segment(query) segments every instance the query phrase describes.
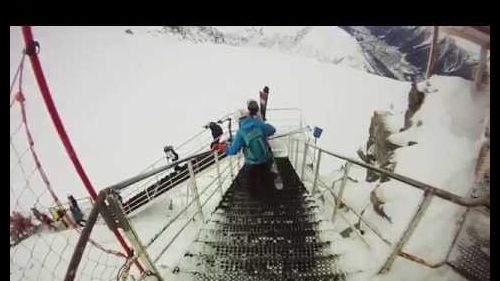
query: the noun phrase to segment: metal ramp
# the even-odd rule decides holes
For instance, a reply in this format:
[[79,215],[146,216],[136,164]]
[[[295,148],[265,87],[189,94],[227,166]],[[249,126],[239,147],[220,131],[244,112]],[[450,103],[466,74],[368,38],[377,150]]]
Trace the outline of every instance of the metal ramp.
[[467,215],[463,226],[458,236],[457,242],[450,255],[450,265],[458,272],[469,280],[486,281],[490,281],[490,250],[489,223],[490,221],[489,214],[479,209],[475,209],[470,211]]
[[249,194],[246,172],[242,169],[207,223],[201,229],[197,238],[191,245],[174,272],[190,275],[195,280],[345,280],[345,275],[335,267],[338,256],[329,252],[330,241],[321,241],[318,223],[314,211],[317,207],[304,187],[287,158],[276,158],[275,160],[283,180],[283,190],[270,189],[262,198],[256,198]]

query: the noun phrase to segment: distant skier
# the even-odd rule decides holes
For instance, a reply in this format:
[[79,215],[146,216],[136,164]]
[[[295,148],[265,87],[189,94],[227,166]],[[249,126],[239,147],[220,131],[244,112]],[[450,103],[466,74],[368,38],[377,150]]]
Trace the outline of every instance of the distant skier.
[[[174,150],[173,146],[169,145],[164,147],[164,152],[166,156],[167,162],[169,164],[175,162],[179,160],[179,156],[177,152]],[[176,174],[178,172],[187,169],[187,168],[186,164],[182,165],[178,164],[174,167],[174,173],[173,171],[172,176]]]
[[86,224],[83,224],[87,221],[84,218],[84,216],[80,209],[73,205],[70,205],[70,210],[73,217],[73,218],[77,224],[83,227]]
[[76,200],[73,196],[74,195],[70,195],[68,196],[68,200],[71,206],[72,204],[73,206],[81,211],[81,210]]
[[62,208],[56,208],[53,213],[53,215],[54,221],[58,222],[63,225],[65,229],[66,227],[67,229],[68,225],[64,218],[66,214],[66,210],[65,210]]
[[223,129],[217,123],[213,122],[210,122],[203,128],[210,129],[213,138],[213,142],[210,144],[210,148],[213,150],[216,145],[220,143],[221,138],[223,134]]
[[84,226],[83,222],[85,222],[87,221],[83,219],[84,215],[75,199],[72,195],[69,195],[68,197],[69,201],[70,211],[76,223],[81,226]]
[[36,219],[42,223],[42,224],[50,229],[54,230],[58,230],[57,229],[53,224],[54,223],[52,219],[49,218],[46,214],[42,213],[37,209],[35,207],[31,208],[31,209]]
[[164,152],[166,156],[167,162],[174,162],[178,160],[179,158],[178,154],[177,154],[173,148],[173,146],[169,145],[164,147]]

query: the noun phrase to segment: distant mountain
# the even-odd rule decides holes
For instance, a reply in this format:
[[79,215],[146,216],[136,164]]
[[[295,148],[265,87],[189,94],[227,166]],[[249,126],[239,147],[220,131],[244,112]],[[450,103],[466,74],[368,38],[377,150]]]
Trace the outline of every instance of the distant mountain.
[[361,48],[355,39],[343,30],[337,27],[295,27],[287,26],[281,27],[261,26],[242,27],[214,26],[166,26],[156,31],[159,33],[167,34],[178,37],[181,40],[185,40],[197,43],[205,43],[222,44],[245,47],[257,47],[277,50],[289,54],[293,54],[315,59],[322,62],[348,66],[357,69],[367,71],[372,71],[371,66],[365,59]]
[[[432,37],[432,27],[416,26],[342,26],[340,27],[357,39],[360,45],[368,59],[377,69],[377,63],[384,65],[377,72],[382,75],[402,80],[409,80],[411,76],[421,77],[425,74]],[[434,71],[435,74],[457,76],[471,80],[473,76],[473,71],[478,62],[473,53],[459,46],[454,38],[447,36],[439,36],[442,37],[438,42],[438,46],[439,52]],[[397,60],[393,61],[387,58],[400,58],[399,63]]]

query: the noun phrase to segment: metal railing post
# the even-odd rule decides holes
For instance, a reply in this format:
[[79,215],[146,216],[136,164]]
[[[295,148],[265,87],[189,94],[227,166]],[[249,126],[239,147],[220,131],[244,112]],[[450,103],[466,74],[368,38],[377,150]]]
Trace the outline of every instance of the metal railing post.
[[200,215],[202,221],[204,221],[204,216],[202,211],[202,207],[200,199],[195,176],[193,168],[192,163],[190,160],[188,163],[188,168],[191,180],[191,184],[192,192],[195,197],[196,202],[197,200],[198,211]]
[[303,128],[303,120],[302,111],[300,111],[299,114],[299,128]]
[[304,181],[304,176],[306,165],[307,155],[308,145],[308,144],[305,140],[304,145],[304,151],[302,164],[301,175],[300,179],[303,181]]
[[381,274],[385,273],[390,270],[391,267],[396,258],[400,253],[402,249],[416,229],[424,214],[430,204],[433,195],[430,191],[426,191],[422,200],[419,204],[415,213],[408,225],[405,231],[402,235],[400,239],[395,246],[389,257],[381,268],[378,273]]
[[228,155],[229,160],[230,170],[231,179],[234,180],[234,177],[233,164],[232,156],[230,156]]
[[319,170],[321,158],[322,150],[320,149],[318,149],[318,154],[316,164],[315,176],[314,177],[313,186],[311,194],[314,194],[316,191],[317,185],[317,181],[319,174]]
[[72,256],[69,264],[67,270],[64,281],[71,281],[75,278],[77,271],[79,265],[89,238],[96,221],[100,212],[100,210],[104,202],[105,196],[103,193],[100,193],[97,198],[96,202],[89,215],[87,222],[84,227],[81,233]]
[[292,139],[291,135],[289,135],[288,138],[288,157],[291,163],[292,155],[291,151],[292,145],[291,147]]
[[135,230],[124,215],[121,205],[114,194],[109,194],[107,198],[109,203],[110,210],[114,214],[117,221],[118,227],[122,228],[125,234],[135,251],[134,259],[140,259],[147,269],[157,277],[157,280],[163,281],[163,279],[160,275],[158,270],[149,255],[146,249],[140,240],[139,236]]
[[332,223],[335,221],[336,213],[337,215],[338,208],[342,200],[342,198],[345,188],[347,181],[350,168],[352,164],[352,163],[346,161],[344,172],[340,188],[338,196],[336,198],[335,204],[331,219]]
[[190,188],[191,182],[188,182],[186,185],[186,206],[189,205],[190,193],[189,195],[190,191]]
[[298,167],[298,160],[299,156],[298,158],[299,153],[298,155],[299,147],[299,141],[300,140],[296,139],[295,156],[294,154],[295,160],[294,158],[295,162],[295,169],[299,168]]
[[218,184],[219,189],[221,196],[222,197],[223,197],[222,182],[221,180],[220,167],[218,153],[219,152],[215,151],[214,154],[215,161],[217,174]]
[[148,198],[148,202],[151,201],[151,197],[150,196],[147,188],[145,189],[147,200]]
[[242,152],[241,154],[240,152],[238,156],[239,160],[238,158],[238,163],[239,165],[238,166],[240,170],[243,166],[244,161],[243,156]]

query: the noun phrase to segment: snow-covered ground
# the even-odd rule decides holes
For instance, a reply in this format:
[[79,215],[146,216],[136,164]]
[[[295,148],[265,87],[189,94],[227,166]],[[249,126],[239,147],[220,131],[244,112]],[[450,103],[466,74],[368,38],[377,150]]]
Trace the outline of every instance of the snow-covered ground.
[[[125,34],[123,27],[34,27],[34,34],[41,45],[40,58],[52,93],[69,135],[97,190],[135,174],[160,156],[165,145],[180,143],[199,131],[207,122],[244,106],[247,99],[258,97],[258,92],[265,84],[270,87],[269,107],[300,107],[309,124],[326,128],[320,144],[350,154],[366,140],[369,118],[373,110],[387,107],[390,103],[403,107],[409,87],[407,83],[386,79],[350,68],[337,66],[261,48],[244,48],[211,44],[192,44],[170,36],[147,33],[155,28],[134,28],[134,35]],[[45,109],[30,67],[25,68],[24,86],[33,137],[55,189],[62,193],[70,191],[78,195],[85,195],[80,181],[74,172]],[[11,78],[16,68],[22,47],[20,28],[11,27]],[[11,114],[11,124],[16,124],[20,115],[14,109]]]
[[[155,32],[159,28],[139,27],[34,27],[34,35],[41,45],[40,59],[57,107],[80,158],[97,190],[132,176],[161,156],[163,147],[168,144],[177,145],[198,132],[208,122],[244,106],[247,99],[258,97],[258,91],[265,85],[270,87],[269,107],[297,107],[301,109],[308,125],[325,129],[317,145],[329,150],[356,158],[356,150],[366,142],[373,110],[391,110],[395,116],[404,116],[410,84],[377,76],[341,64],[335,65],[271,48],[239,47],[211,43],[197,44],[170,35]],[[465,196],[470,186],[481,127],[480,123],[490,100],[475,100],[470,97],[469,82],[456,78],[433,77],[431,84],[438,91],[428,94],[421,111],[414,118],[416,123],[421,118],[423,125],[392,137],[403,139],[417,139],[418,145],[397,149],[397,172]],[[54,188],[62,197],[69,192],[77,196],[86,195],[82,185],[65,153],[43,103],[31,71],[27,64],[23,83],[30,125],[39,155]],[[460,209],[435,198],[414,239],[407,246],[410,252],[418,254],[430,251],[431,258],[439,259],[443,248],[436,245],[449,243],[449,237],[433,237],[450,230]],[[385,230],[391,241],[398,236],[418,201],[420,192],[399,186],[392,181],[381,186],[387,202],[385,208],[395,223],[390,225],[379,219],[379,228]],[[364,273],[351,276],[355,280],[374,280],[371,275],[389,250],[367,234],[367,240],[372,239],[374,251],[368,251],[355,240],[339,240],[339,249],[344,249],[346,266]],[[296,52],[315,54],[316,50],[334,50],[339,54],[352,55],[353,39],[343,34],[332,41],[326,36],[335,29],[318,28],[306,34]],[[390,273],[376,280],[400,280],[410,276],[416,280],[460,280],[456,274],[437,270],[431,271],[398,258]],[[162,222],[161,205],[156,212],[148,211],[134,221],[145,234],[145,241]],[[10,73],[12,78],[20,57],[23,43],[19,26],[10,28]],[[346,193],[348,201],[362,209],[367,203],[366,191]],[[20,113],[11,109],[11,128],[19,122]],[[364,178],[363,170],[352,173],[360,179]],[[358,190],[364,188],[371,190],[373,186],[359,184]],[[135,34],[124,33],[126,28],[131,28]],[[322,175],[330,173],[323,166]],[[376,215],[370,214],[376,222]]]
[[[473,185],[475,164],[483,138],[484,129],[487,124],[489,101],[489,93],[474,95],[471,91],[471,82],[461,78],[433,76],[430,82],[431,86],[422,107],[413,118],[414,126],[403,132],[393,134],[389,140],[404,146],[395,150],[396,172],[467,198]],[[364,182],[366,172],[363,168],[354,166],[349,175],[360,183],[347,182],[343,200],[359,214],[366,207],[364,218],[371,222],[385,239],[394,243],[398,241],[409,222],[422,198],[423,192],[394,180],[381,184]],[[366,233],[362,239],[353,234],[348,240],[338,237],[334,250],[345,255],[342,261],[345,269],[353,273],[350,280],[401,280],[403,275],[405,280],[466,280],[456,273],[446,268],[432,269],[419,266],[401,258],[397,258],[391,271],[387,274],[374,277],[375,273],[380,269],[391,248],[383,243],[365,226]],[[424,259],[431,264],[437,264],[445,259],[459,226],[457,223],[465,212],[465,208],[436,197],[432,201],[415,232],[403,250]],[[370,203],[370,194],[378,185],[377,194],[385,203],[384,210],[393,222],[388,222],[374,212]],[[332,181],[343,176],[340,171],[320,169],[323,183],[330,187]],[[340,232],[349,226],[341,219],[337,218],[335,226],[328,226]],[[323,215],[327,218],[331,217],[333,202],[327,201]],[[399,129],[403,126],[403,115],[395,114],[391,117],[393,126],[400,120]],[[340,211],[353,224],[359,220],[352,213]],[[311,186],[314,174],[312,170],[307,169],[306,185]],[[405,146],[409,141],[416,141],[417,145]],[[328,191],[322,187],[322,193],[328,198]],[[423,83],[418,86],[422,89],[427,86]],[[338,192],[338,182],[335,190]]]

